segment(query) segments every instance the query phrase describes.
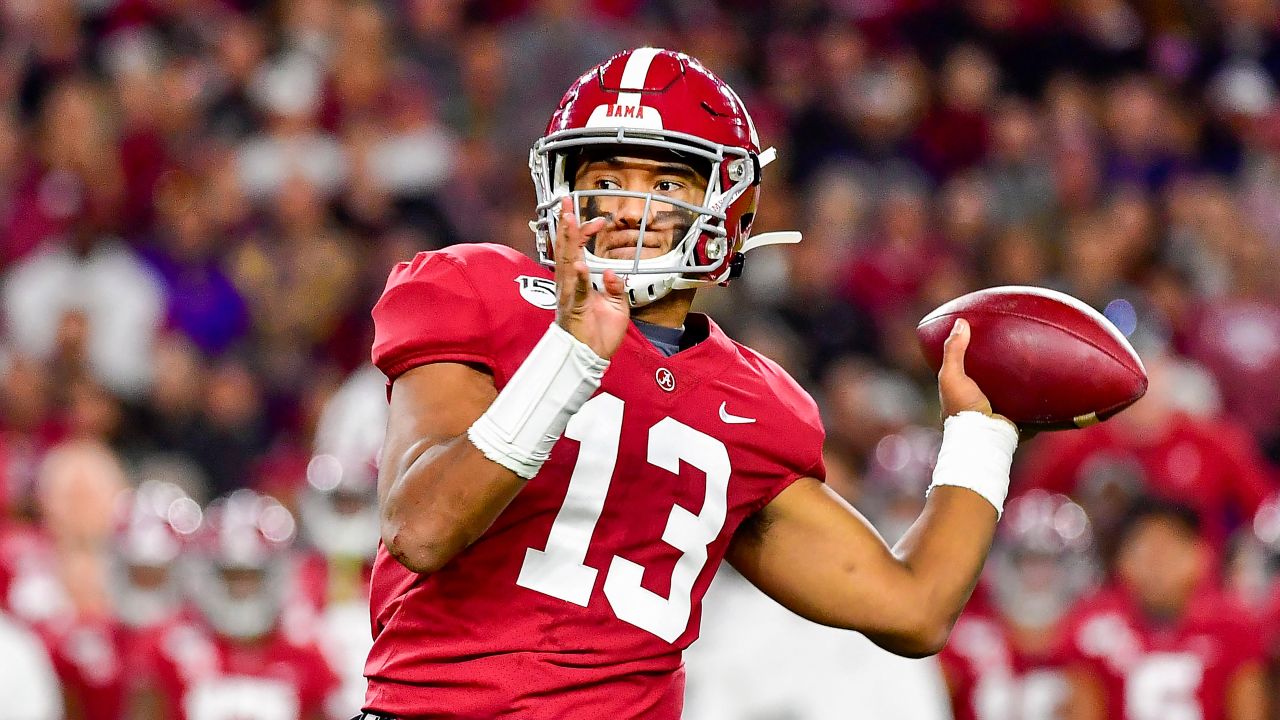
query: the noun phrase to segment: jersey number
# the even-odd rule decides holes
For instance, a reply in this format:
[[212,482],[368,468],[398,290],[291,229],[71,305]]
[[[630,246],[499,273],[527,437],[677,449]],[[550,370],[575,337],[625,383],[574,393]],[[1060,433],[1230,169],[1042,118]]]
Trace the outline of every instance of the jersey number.
[[1192,654],[1159,653],[1144,658],[1129,674],[1126,684],[1126,705],[1128,715],[1137,720],[1202,720],[1203,714],[1196,695],[1202,680],[1204,668],[1201,660]]
[[[613,556],[605,577],[603,592],[618,618],[673,643],[686,629],[690,616],[693,584],[708,560],[707,546],[719,535],[726,518],[728,481],[732,470],[724,443],[668,417],[649,428],[647,462],[677,475],[682,461],[705,473],[706,491],[702,510],[696,515],[676,504],[672,509],[661,540],[682,552],[674,568],[668,597],[663,597],[641,586],[645,568],[620,556]],[[569,421],[564,435],[580,443],[579,454],[564,501],[554,521],[544,550],[528,549],[516,584],[586,608],[599,570],[583,563],[614,473],[621,435],[624,401],[604,392],[585,403]]]

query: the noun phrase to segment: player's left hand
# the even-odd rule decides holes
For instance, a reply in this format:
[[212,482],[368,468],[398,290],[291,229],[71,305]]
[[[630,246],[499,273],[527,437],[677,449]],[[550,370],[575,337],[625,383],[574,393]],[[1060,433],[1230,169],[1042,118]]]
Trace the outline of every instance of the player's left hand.
[[609,359],[621,344],[630,322],[630,306],[626,298],[624,282],[611,270],[606,270],[603,275],[604,293],[593,288],[588,267],[583,257],[583,249],[589,238],[604,228],[604,218],[596,218],[578,226],[571,198],[565,197],[561,201],[555,250],[556,256],[555,272],[558,296],[557,323],[576,338],[587,345],[602,358]]
[[950,334],[944,344],[942,364],[938,376],[942,414],[944,418],[966,411],[976,411],[1008,422],[1012,425],[1016,425],[1006,417],[995,413],[988,398],[975,381],[966,374],[964,368],[964,356],[971,338],[971,328],[965,319],[957,319]]

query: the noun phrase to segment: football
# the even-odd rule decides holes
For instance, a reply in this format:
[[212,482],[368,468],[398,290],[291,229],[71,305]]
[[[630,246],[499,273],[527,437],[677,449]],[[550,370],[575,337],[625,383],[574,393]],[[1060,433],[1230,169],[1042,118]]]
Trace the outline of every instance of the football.
[[968,320],[972,333],[965,359],[966,373],[977,382],[990,399],[993,409],[1028,430],[1048,430],[1084,427],[1109,418],[1135,402],[1146,392],[1148,381],[1143,363],[1126,338],[1107,318],[1083,302],[1065,293],[1037,287],[1007,286],[976,291],[947,302],[922,318],[916,330],[923,353],[936,372],[941,366],[944,343],[958,317]]

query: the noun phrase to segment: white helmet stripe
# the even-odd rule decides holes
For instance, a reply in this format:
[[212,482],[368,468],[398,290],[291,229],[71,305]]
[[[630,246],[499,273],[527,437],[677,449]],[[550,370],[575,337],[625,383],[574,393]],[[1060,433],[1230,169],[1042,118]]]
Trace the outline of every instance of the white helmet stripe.
[[[618,88],[644,88],[649,70],[654,59],[661,51],[659,48],[644,47],[633,50],[624,67]],[[619,92],[617,104],[625,106],[640,106],[641,93]]]

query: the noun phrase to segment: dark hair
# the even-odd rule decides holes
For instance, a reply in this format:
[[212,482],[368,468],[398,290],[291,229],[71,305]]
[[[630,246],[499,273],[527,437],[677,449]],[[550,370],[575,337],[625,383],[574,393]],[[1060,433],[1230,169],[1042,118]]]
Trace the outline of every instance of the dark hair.
[[1124,544],[1137,526],[1142,522],[1155,519],[1168,521],[1179,527],[1192,539],[1202,538],[1203,525],[1199,513],[1193,508],[1186,504],[1170,500],[1150,497],[1142,497],[1132,503],[1120,520],[1117,542],[1117,547]]

